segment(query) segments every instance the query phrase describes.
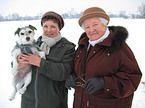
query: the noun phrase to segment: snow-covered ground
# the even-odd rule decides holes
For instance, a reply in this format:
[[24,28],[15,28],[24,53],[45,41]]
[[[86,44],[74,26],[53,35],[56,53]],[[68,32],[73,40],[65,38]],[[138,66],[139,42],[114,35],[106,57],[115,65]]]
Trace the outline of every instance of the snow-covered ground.
[[[25,26],[30,24],[34,26],[38,29],[35,33],[36,40],[42,33],[42,29],[40,24],[40,20],[36,20],[34,21],[18,21],[4,22],[0,22],[0,34],[1,39],[0,46],[1,51],[0,56],[0,61],[1,59],[0,65],[1,69],[0,82],[0,108],[20,108],[21,98],[21,97],[18,93],[14,101],[9,101],[9,99],[8,99],[10,95],[12,86],[11,87],[11,82],[12,76],[10,72],[11,66],[10,64],[12,60],[11,54],[11,50],[12,50],[15,44],[16,36],[14,36],[14,33],[18,27],[20,27]],[[134,53],[137,60],[140,68],[143,74],[142,80],[140,81],[145,81],[145,75],[144,77],[145,71],[145,65],[144,67],[145,61],[145,56],[144,58],[145,52],[145,19],[126,19],[116,18],[118,19],[113,18],[112,20],[111,18],[109,25],[120,26],[122,26],[126,27],[129,32],[129,37],[127,40],[127,42],[131,48]],[[78,40],[80,36],[83,31],[82,28],[79,27],[78,23],[78,19],[65,19],[65,26],[62,30],[61,32],[64,37],[73,42],[77,45]],[[135,93],[132,108],[144,108],[145,106],[145,92],[143,92],[143,90],[145,91],[143,88],[143,84],[141,82],[136,92]],[[73,96],[74,90],[70,90],[68,100],[69,108],[72,108],[73,102]]]

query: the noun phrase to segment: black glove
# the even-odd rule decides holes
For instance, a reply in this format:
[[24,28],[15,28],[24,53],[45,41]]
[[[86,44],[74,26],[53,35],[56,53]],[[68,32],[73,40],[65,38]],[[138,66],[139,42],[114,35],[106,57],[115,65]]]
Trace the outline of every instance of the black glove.
[[69,75],[67,79],[66,78],[65,87],[70,90],[71,90],[71,86],[73,88],[75,88],[77,84],[76,83],[76,75],[72,74],[73,75]]
[[91,94],[98,90],[102,89],[103,87],[104,89],[104,78],[91,78],[87,80],[84,86],[84,89],[85,87],[89,95],[90,94]]

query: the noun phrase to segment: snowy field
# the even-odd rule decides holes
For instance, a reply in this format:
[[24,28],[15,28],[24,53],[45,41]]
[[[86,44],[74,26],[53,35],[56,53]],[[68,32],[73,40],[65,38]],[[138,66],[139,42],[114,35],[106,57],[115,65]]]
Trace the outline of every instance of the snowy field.
[[[37,39],[42,33],[42,29],[40,24],[40,20],[36,20],[34,21],[18,21],[4,22],[0,22],[0,34],[1,39],[0,46],[1,51],[0,56],[0,61],[1,59],[0,65],[1,69],[0,82],[1,87],[0,88],[0,108],[20,108],[21,98],[19,94],[17,94],[15,100],[13,101],[9,101],[8,99],[10,95],[12,86],[11,87],[11,82],[12,76],[10,72],[11,67],[10,64],[12,60],[11,54],[11,50],[12,50],[15,44],[16,36],[14,36],[14,33],[18,27],[20,27],[25,26],[30,24],[36,27],[37,29],[37,31],[35,33],[35,38]],[[123,19],[117,18],[119,19],[111,19],[109,25],[120,26],[124,26],[129,32],[129,37],[127,40],[127,42],[131,48],[138,62],[140,68],[143,74],[142,80],[140,81],[145,81],[145,75],[144,77],[145,71],[145,23],[145,19]],[[65,27],[62,29],[61,34],[69,40],[77,45],[78,40],[83,31],[82,28],[79,27],[78,23],[78,19],[65,19]],[[145,86],[143,90],[143,85],[144,84],[140,83],[139,87],[135,93],[133,103],[132,108],[145,108],[145,93],[142,91],[144,90],[145,92]],[[73,100],[73,96],[74,90],[70,90],[72,91],[69,91],[69,95],[68,100],[69,108],[72,108]]]

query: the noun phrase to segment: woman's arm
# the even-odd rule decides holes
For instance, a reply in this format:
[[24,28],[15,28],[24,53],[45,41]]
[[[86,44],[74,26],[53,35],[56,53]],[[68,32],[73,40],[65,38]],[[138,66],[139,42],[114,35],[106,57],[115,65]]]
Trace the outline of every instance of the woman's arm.
[[57,57],[56,58],[52,57],[48,58],[50,60],[47,60],[41,59],[40,67],[39,69],[39,73],[40,73],[53,80],[57,81],[61,81],[66,80],[67,76],[73,71],[75,50],[74,46],[70,45],[73,47],[68,47],[65,49],[66,48],[61,49],[61,53],[60,54],[61,58]]
[[118,73],[117,71],[114,75],[110,76],[106,76],[104,77],[105,81],[105,89],[104,89],[106,93],[112,93],[110,94],[116,97],[121,98],[126,97],[133,94],[137,88],[139,84],[142,74],[139,68],[135,58],[131,50],[126,46],[119,51],[117,55],[118,55],[118,63],[117,63],[119,68],[118,69]]

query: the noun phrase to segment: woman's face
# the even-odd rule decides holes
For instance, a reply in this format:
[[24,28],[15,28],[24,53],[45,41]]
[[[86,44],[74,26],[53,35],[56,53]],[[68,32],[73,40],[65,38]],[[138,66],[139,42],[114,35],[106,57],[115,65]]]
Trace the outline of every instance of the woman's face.
[[58,24],[53,21],[54,20],[49,19],[49,20],[43,22],[43,34],[46,36],[53,38],[57,36],[60,30],[59,29]]
[[85,31],[87,35],[88,38],[92,41],[97,40],[103,36],[104,35],[107,28],[107,24],[105,27],[98,18],[89,18],[91,19],[87,19],[84,24]]

